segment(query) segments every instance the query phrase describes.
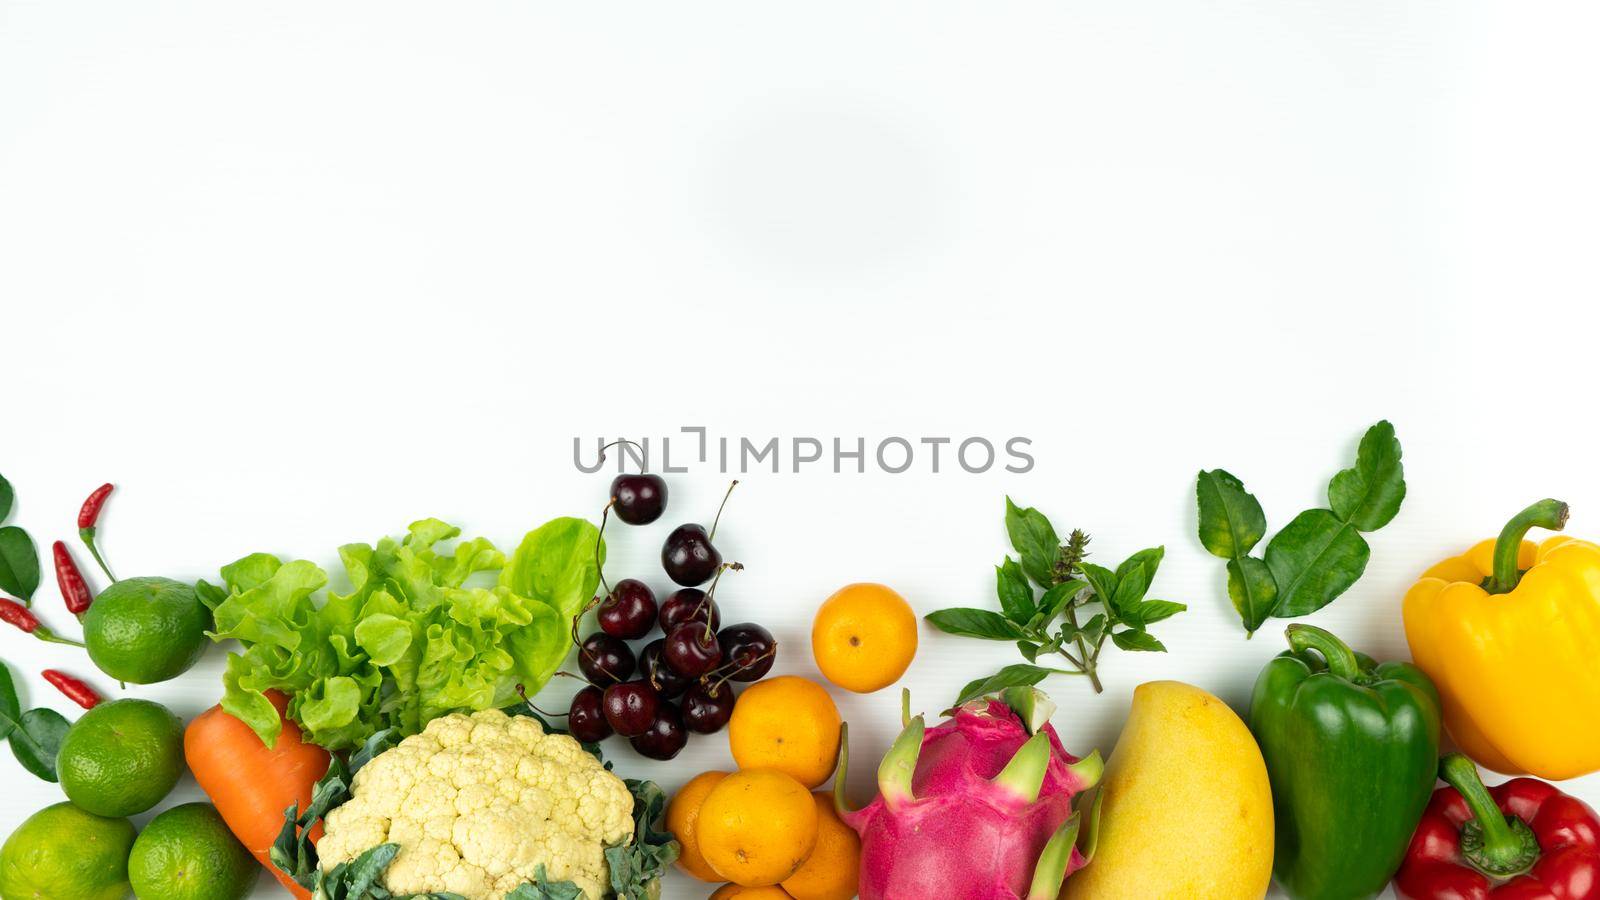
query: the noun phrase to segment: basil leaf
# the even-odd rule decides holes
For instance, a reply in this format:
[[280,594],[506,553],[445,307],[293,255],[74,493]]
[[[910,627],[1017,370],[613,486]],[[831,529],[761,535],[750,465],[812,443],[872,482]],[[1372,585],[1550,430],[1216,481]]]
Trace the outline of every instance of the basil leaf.
[[1041,682],[1056,670],[1028,664],[1012,664],[1003,668],[993,675],[975,680],[964,686],[953,705],[958,706],[971,700],[1011,687],[1036,685]]
[[998,614],[987,610],[971,608],[951,608],[932,612],[925,617],[930,624],[946,633],[992,640],[1016,640],[1025,637],[1023,631],[1015,624]]
[[0,521],[3,521],[9,514],[13,506],[14,500],[14,491],[9,481],[0,474]]
[[1106,568],[1090,563],[1081,563],[1079,568],[1093,590],[1097,598],[1109,611],[1116,611],[1113,602],[1118,587],[1116,575]]
[[1162,600],[1148,600],[1139,604],[1135,611],[1135,618],[1143,625],[1147,626],[1171,617],[1188,609],[1185,604]]
[[0,527],[0,589],[31,603],[32,597],[40,582],[40,574],[37,550],[33,541],[26,531],[16,526]]
[[1063,611],[1074,598],[1089,585],[1087,581],[1073,579],[1052,586],[1040,599],[1038,609],[1042,619],[1041,625],[1047,624]]
[[1004,563],[996,568],[997,592],[1002,610],[1008,618],[1015,622],[1026,622],[1036,613],[1034,590],[1022,568],[1015,560],[1007,557]]
[[1331,510],[1311,509],[1300,514],[1270,541],[1265,552],[1265,561],[1278,587],[1278,600],[1273,615],[1282,618],[1306,615],[1326,605],[1348,589],[1363,573],[1370,555],[1370,549],[1355,527],[1340,520]]
[[1091,644],[1098,644],[1103,637],[1107,622],[1107,616],[1102,613],[1097,613],[1084,624],[1081,630],[1084,639]]
[[1134,651],[1165,652],[1166,648],[1160,641],[1142,630],[1129,629],[1115,632],[1111,636],[1114,643],[1123,650]]
[[25,769],[43,780],[54,783],[58,781],[56,770],[56,757],[70,724],[62,715],[49,708],[35,708],[22,713],[8,739],[15,756]]
[[1158,547],[1140,551],[1119,566],[1116,573],[1117,583],[1115,590],[1113,606],[1120,611],[1135,610],[1147,591],[1164,554],[1164,548]]
[[1398,512],[1406,494],[1401,449],[1392,424],[1385,420],[1373,425],[1365,434],[1360,443],[1355,467],[1339,471],[1330,482],[1328,495],[1331,508],[1337,517],[1363,532],[1370,532],[1381,528],[1393,519]]
[[1036,642],[1025,640],[1019,640],[1017,646],[1020,654],[1031,663],[1037,661],[1037,657],[1042,645]]
[[1196,487],[1199,514],[1198,531],[1202,545],[1213,555],[1227,559],[1243,557],[1264,537],[1266,528],[1264,512],[1255,497],[1247,492],[1239,479],[1222,469],[1199,472]]
[[1246,556],[1229,561],[1227,565],[1229,596],[1249,635],[1260,628],[1278,605],[1278,589],[1272,573],[1265,562],[1255,557]]
[[21,715],[20,705],[13,680],[8,666],[0,661],[0,740],[4,740],[14,729]]
[[1005,522],[1008,536],[1021,558],[1021,565],[1026,574],[1042,587],[1048,588],[1054,581],[1054,567],[1060,551],[1060,542],[1052,525],[1044,515],[1033,508],[1020,508],[1007,496]]

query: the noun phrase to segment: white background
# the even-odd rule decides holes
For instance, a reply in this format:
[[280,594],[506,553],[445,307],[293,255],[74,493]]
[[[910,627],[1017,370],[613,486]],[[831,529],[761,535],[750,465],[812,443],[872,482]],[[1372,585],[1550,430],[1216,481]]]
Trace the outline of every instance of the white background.
[[[1157,628],[1169,655],[1106,654],[1104,695],[1071,678],[1049,683],[1069,748],[1110,750],[1137,682],[1178,677],[1242,705],[1259,665],[1281,648],[1277,623],[1247,643],[1222,590],[1223,567],[1196,543],[1191,480],[1199,467],[1228,466],[1262,499],[1274,528],[1316,502],[1368,423],[1388,416],[1404,442],[1410,494],[1399,519],[1375,536],[1367,577],[1314,619],[1381,658],[1405,655],[1398,599],[1424,566],[1496,531],[1509,513],[1546,494],[1572,501],[1574,532],[1600,536],[1594,354],[1600,139],[1593,113],[1597,14],[1592,5],[1360,2],[985,4],[448,4],[0,2],[0,469],[17,487],[19,522],[42,543],[71,536],[78,501],[103,479],[119,483],[102,532],[119,573],[200,577],[255,549],[334,563],[337,544],[400,532],[414,517],[440,515],[508,545],[551,515],[599,513],[609,476],[574,470],[572,438],[661,436],[697,424],[731,437],[1029,436],[1038,464],[1032,473],[752,474],[733,498],[719,540],[749,568],[723,591],[730,619],[764,621],[783,641],[782,672],[814,672],[805,640],[814,607],[841,583],[881,579],[921,609],[991,602],[1005,493],[1093,533],[1102,563],[1159,542],[1169,551],[1152,595],[1188,602],[1192,611]],[[962,682],[1013,658],[1009,648],[927,634],[908,681],[919,707],[936,710]],[[34,675],[51,664],[98,677],[75,652],[2,634],[0,654],[27,679],[25,702],[73,711]],[[612,747],[621,769],[668,785],[730,761],[722,737],[701,739],[669,766]],[[176,683],[130,690],[192,716],[219,697],[220,650]],[[708,518],[726,481],[711,465],[672,478],[671,521]],[[894,695],[839,698],[867,759],[896,727]],[[60,795],[5,759],[0,833]],[[666,524],[614,536],[610,574],[651,578]],[[37,604],[50,623],[72,631],[48,575]],[[1600,776],[1564,785],[1600,802]],[[705,894],[675,875],[669,897]]]

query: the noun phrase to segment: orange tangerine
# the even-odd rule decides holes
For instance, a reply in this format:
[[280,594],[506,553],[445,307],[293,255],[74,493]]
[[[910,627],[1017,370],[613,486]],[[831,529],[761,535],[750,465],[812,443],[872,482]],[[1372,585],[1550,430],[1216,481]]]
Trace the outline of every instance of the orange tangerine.
[[726,898],[744,898],[744,900],[784,900],[792,896],[780,887],[774,886],[746,887],[730,883],[719,888],[710,895],[710,900],[726,900]]
[[817,787],[831,776],[837,761],[841,724],[839,711],[825,689],[814,681],[796,676],[779,676],[755,683],[738,697],[728,728],[731,753],[741,769],[768,768],[786,773],[809,789]]
[[812,631],[812,650],[820,672],[833,684],[856,693],[870,693],[891,685],[903,676],[915,655],[918,644],[918,618],[908,602],[888,586],[874,583],[854,583],[839,589],[818,608]]
[[666,810],[665,825],[680,843],[681,851],[676,862],[679,868],[687,874],[702,881],[713,882],[722,880],[701,854],[698,844],[697,825],[702,803],[711,790],[730,773],[719,771],[708,771],[696,776],[674,795]]
[[849,900],[857,895],[860,864],[860,840],[857,832],[840,819],[835,809],[832,794],[816,791],[813,795],[818,814],[818,838],[811,855],[796,873],[780,884],[795,900]]
[[818,837],[817,811],[813,799],[804,786],[785,773],[769,769],[756,769],[730,774],[715,785],[702,802],[696,826],[698,849],[712,869],[725,879],[747,887],[773,886],[794,874],[811,854]]

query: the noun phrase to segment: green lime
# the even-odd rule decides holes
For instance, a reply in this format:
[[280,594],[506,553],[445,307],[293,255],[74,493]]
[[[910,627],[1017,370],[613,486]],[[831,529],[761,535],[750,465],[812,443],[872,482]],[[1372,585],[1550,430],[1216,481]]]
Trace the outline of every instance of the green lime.
[[135,839],[135,828],[127,819],[99,817],[65,801],[36,812],[12,833],[0,849],[0,899],[11,900],[121,900],[129,893],[128,856]]
[[260,870],[256,861],[230,831],[215,808],[210,803],[196,802],[173,807],[156,816],[138,836],[128,862],[128,871],[134,892],[140,900],[241,900],[249,894]]
[[96,597],[83,619],[84,636],[90,658],[106,674],[122,682],[149,684],[168,680],[188,670],[200,658],[207,641],[205,634],[210,619],[192,586],[166,577],[127,578],[112,584]]
[[89,812],[107,816],[133,815],[151,809],[171,791],[184,770],[183,747],[183,726],[180,719],[160,704],[140,699],[124,699],[102,703],[84,713],[65,735],[57,757],[57,770],[61,786],[69,799]]

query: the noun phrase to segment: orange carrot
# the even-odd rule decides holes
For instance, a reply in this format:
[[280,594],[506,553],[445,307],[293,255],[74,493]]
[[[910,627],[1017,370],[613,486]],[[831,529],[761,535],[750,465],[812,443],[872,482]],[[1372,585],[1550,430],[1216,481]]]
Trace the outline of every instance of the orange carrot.
[[[296,803],[303,810],[311,801],[313,785],[326,773],[330,757],[324,749],[302,741],[300,729],[285,717],[281,732],[274,746],[268,749],[250,727],[217,706],[196,717],[186,729],[184,744],[186,760],[198,783],[237,838],[298,900],[309,900],[310,894],[271,864],[269,852],[284,823],[285,810]],[[283,718],[288,697],[271,690],[266,694]],[[322,836],[320,822],[311,833],[313,843]]]

